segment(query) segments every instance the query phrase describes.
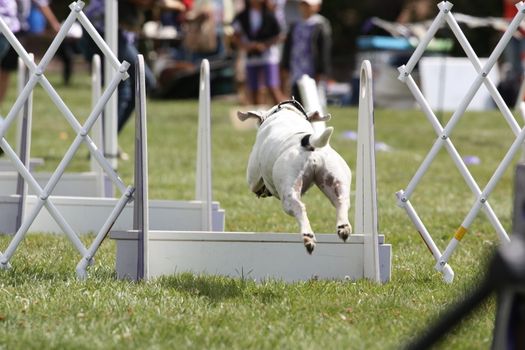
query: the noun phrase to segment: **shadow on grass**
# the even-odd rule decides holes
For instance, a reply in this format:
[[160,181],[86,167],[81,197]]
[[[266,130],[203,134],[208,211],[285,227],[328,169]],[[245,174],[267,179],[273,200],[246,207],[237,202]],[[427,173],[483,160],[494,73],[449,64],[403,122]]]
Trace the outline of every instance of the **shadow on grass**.
[[195,296],[202,296],[207,298],[213,303],[225,300],[245,297],[248,295],[256,297],[260,302],[269,302],[273,300],[283,298],[279,292],[281,283],[277,282],[258,284],[252,280],[231,278],[215,276],[194,275],[189,273],[183,273],[178,275],[161,277],[156,281],[161,287],[174,289]]
[[166,288],[174,289],[178,291],[187,293],[191,295],[208,297],[212,302],[217,302],[222,300],[241,297],[245,292],[248,287],[247,284],[252,283],[245,280],[239,280],[222,277],[208,276],[198,276],[187,273],[159,278],[157,283]]

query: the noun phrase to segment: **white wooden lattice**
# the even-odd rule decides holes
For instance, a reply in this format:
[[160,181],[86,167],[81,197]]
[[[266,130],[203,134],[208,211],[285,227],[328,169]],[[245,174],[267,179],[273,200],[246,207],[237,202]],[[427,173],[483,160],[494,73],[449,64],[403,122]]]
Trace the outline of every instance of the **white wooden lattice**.
[[[5,36],[29,70],[29,78],[5,119],[0,125],[0,146],[29,186],[37,194],[38,202],[32,211],[27,214],[5,251],[0,254],[0,268],[10,268],[9,261],[24,238],[29,228],[41,210],[45,206],[51,215],[79,252],[82,257],[76,268],[77,276],[82,279],[87,277],[86,267],[92,263],[96,251],[127,203],[132,200],[134,188],[130,186],[126,186],[88,134],[121,81],[128,78],[127,70],[130,63],[119,61],[83,12],[84,2],[76,1],[70,5],[70,13],[56,36],[38,64],[34,63],[24,48],[0,17],[0,32]],[[5,138],[6,132],[26,102],[37,83],[40,84],[77,134],[74,140],[48,182],[42,189]],[[79,22],[96,43],[117,73],[107,82],[105,90],[82,126],[77,119],[44,75],[46,68],[75,21]],[[84,245],[53,203],[51,196],[55,187],[79,148],[83,143],[88,147],[92,158],[96,160],[122,194],[117,204],[89,247]]]
[[[430,151],[405,189],[397,192],[398,203],[406,212],[430,250],[436,261],[435,268],[442,273],[445,281],[449,283],[453,281],[454,274],[448,262],[453,252],[466,233],[477,214],[482,210],[496,231],[500,240],[505,243],[510,241],[508,235],[488,202],[488,198],[525,140],[525,130],[520,127],[491,80],[488,75],[519,26],[525,15],[525,5],[522,1],[516,4],[518,12],[511,22],[485,64],[481,65],[480,61],[451,12],[452,6],[451,2],[443,1],[437,5],[440,11],[407,63],[399,68],[400,75],[399,79],[406,84],[418,103],[438,136]],[[446,125],[442,126],[412,77],[411,73],[437,31],[446,21],[477,73],[476,78]],[[410,198],[423,176],[427,171],[438,153],[444,146],[476,199],[467,215],[457,230],[443,253],[437,247],[428,231],[410,202]],[[450,137],[453,130],[482,84],[487,88],[491,96],[516,137],[512,144],[485,187],[480,189],[452,142]]]

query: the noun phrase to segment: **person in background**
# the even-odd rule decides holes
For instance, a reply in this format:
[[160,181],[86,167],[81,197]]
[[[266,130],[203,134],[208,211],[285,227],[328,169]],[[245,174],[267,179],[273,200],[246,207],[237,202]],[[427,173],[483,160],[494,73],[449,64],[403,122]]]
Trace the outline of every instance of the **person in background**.
[[399,23],[404,24],[426,20],[433,17],[435,14],[436,5],[435,1],[429,0],[407,0],[404,4],[402,9],[396,21]]
[[[19,4],[19,15],[23,33],[28,33],[36,36],[43,35],[49,37],[55,37],[61,27],[61,25],[50,6],[52,0],[18,0]],[[73,56],[78,52],[75,41],[66,38],[59,47],[57,54],[63,62],[63,78],[65,85],[68,85],[72,74],[73,66]],[[16,55],[13,51],[11,54]]]
[[[118,13],[119,17],[118,30],[118,60],[130,63],[128,71],[130,78],[120,83],[118,90],[118,132],[120,133],[135,108],[134,92],[135,68],[135,61],[139,53],[135,45],[136,36],[140,29],[143,22],[143,10],[149,8],[154,5],[155,1],[151,0],[122,0],[118,2]],[[85,13],[100,34],[104,37],[104,15],[105,7],[104,0],[91,0],[84,10]],[[91,62],[93,55],[98,53],[103,58],[101,51],[86,31],[79,42],[81,51],[88,62]],[[146,87],[151,90],[155,87],[156,83],[154,76],[150,69],[146,67]]]
[[285,12],[285,8],[286,0],[268,0],[268,5],[270,9],[274,12],[276,18],[280,26],[282,33],[286,33],[287,29],[286,17]]
[[57,33],[60,29],[60,24],[50,6],[50,0],[17,0],[19,7],[18,11],[21,25],[21,30],[25,32],[30,31],[30,25],[29,20],[31,13],[32,7],[37,8],[44,17],[47,22],[54,33]]
[[[498,89],[507,105],[511,107],[515,105],[523,78],[524,71],[523,60],[525,57],[525,33],[523,30],[519,30],[519,36],[513,36],[505,48],[503,54],[503,63],[501,71],[501,78],[498,84]],[[503,0],[503,17],[510,22],[515,16],[518,10],[516,7],[517,0]]]
[[233,25],[235,32],[235,41],[238,47],[246,51],[246,70],[247,86],[251,104],[260,104],[261,80],[263,80],[268,90],[270,96],[274,104],[280,102],[283,98],[280,88],[279,65],[279,51],[276,44],[279,43],[281,30],[276,18],[273,12],[269,8],[266,0],[247,0],[243,11],[238,14],[234,20]]
[[331,50],[332,46],[331,35],[331,26],[329,21],[319,13],[322,4],[322,0],[301,0],[299,7],[301,16],[300,20],[290,26],[284,45],[281,63],[282,68],[290,86],[291,96],[301,102],[297,81],[305,74],[316,80],[318,83],[326,80],[331,72]]
[[185,22],[183,26],[183,37],[182,46],[179,51],[175,56],[176,59],[199,64],[205,57],[211,61],[224,59],[228,55],[226,44],[227,42],[228,28],[227,24],[232,21],[229,17],[233,7],[232,0],[195,0],[191,10],[186,12],[185,17]]
[[156,9],[158,13],[155,13],[154,17],[158,19],[161,25],[166,26],[174,26],[179,33],[182,29],[181,26],[187,11],[191,10],[193,4],[193,0],[165,0],[165,4],[170,7],[170,11],[164,11],[159,8]]
[[[11,46],[7,39],[4,35],[0,34],[0,107],[5,98],[9,82],[9,68],[6,64],[6,58],[11,48]],[[0,16],[10,30],[15,34],[19,33],[21,29],[20,21],[18,15],[18,8],[16,0],[0,0]]]
[[[21,27],[17,13],[18,9],[17,4],[15,0],[0,0],[0,17],[6,24],[9,29],[15,34],[19,32]],[[0,107],[4,100],[7,89],[9,76],[2,66],[6,56],[11,46],[7,39],[4,35],[0,34]],[[0,126],[2,123],[3,119],[0,115]],[[0,155],[4,153],[0,147]]]
[[[50,8],[48,0],[7,0],[4,4],[0,3],[0,12],[9,13],[12,17],[11,13],[15,7],[16,19],[11,18],[9,23],[17,22],[14,28],[9,27],[24,45],[24,37],[26,33],[30,31],[30,26],[29,19],[31,11],[31,7],[34,6],[40,10],[55,33],[60,29],[60,24],[53,12]],[[7,50],[1,57],[0,61],[0,104],[3,101],[8,90],[11,72],[18,70],[18,55],[12,46],[8,45]]]
[[[233,27],[233,21],[234,17],[230,23],[231,30],[230,43],[231,50],[234,56],[235,81],[235,85],[237,93],[238,99],[241,105],[245,105],[248,104],[245,85],[246,85],[246,52],[240,47],[236,44],[235,39],[235,35]],[[245,9],[246,1],[244,0],[233,0],[233,9],[235,14],[239,14]]]

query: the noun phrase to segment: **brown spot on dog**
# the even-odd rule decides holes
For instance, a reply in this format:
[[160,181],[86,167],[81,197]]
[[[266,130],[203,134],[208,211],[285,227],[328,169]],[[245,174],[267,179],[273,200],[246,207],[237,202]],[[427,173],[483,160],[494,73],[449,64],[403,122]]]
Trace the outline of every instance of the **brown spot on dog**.
[[326,176],[324,180],[325,185],[329,187],[332,187],[334,183],[334,177],[330,174],[326,175]]

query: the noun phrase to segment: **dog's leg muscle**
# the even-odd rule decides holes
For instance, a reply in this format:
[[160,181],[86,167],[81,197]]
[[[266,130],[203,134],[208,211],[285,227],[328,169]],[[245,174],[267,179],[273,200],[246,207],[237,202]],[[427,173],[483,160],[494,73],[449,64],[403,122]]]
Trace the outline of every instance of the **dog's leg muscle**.
[[314,250],[316,241],[315,236],[311,228],[309,220],[307,216],[305,204],[300,200],[300,191],[298,192],[293,190],[283,195],[282,202],[283,210],[288,214],[295,217],[300,227],[300,231],[303,235],[303,242],[307,251],[311,254]]
[[303,242],[308,253],[311,254],[315,247],[316,240],[308,218],[305,205],[301,200],[301,195],[303,192],[304,181],[303,183],[304,168],[295,167],[290,167],[290,157],[283,156],[276,161],[272,175],[284,211],[291,216],[295,217],[299,225],[300,232],[303,236]]
[[[348,213],[350,206],[350,192],[351,174],[349,170],[342,173],[340,172],[332,172],[329,167],[320,174],[316,174],[316,183],[321,190],[329,199],[336,209],[336,227],[338,236],[345,242],[353,231],[348,219]],[[345,162],[343,169],[347,167]]]
[[305,205],[301,200],[302,179],[298,178],[295,183],[285,188],[289,189],[282,195],[281,199],[283,210],[288,214],[296,219],[303,237],[303,242],[305,247],[309,254],[311,254],[315,248],[316,240],[308,218]]

